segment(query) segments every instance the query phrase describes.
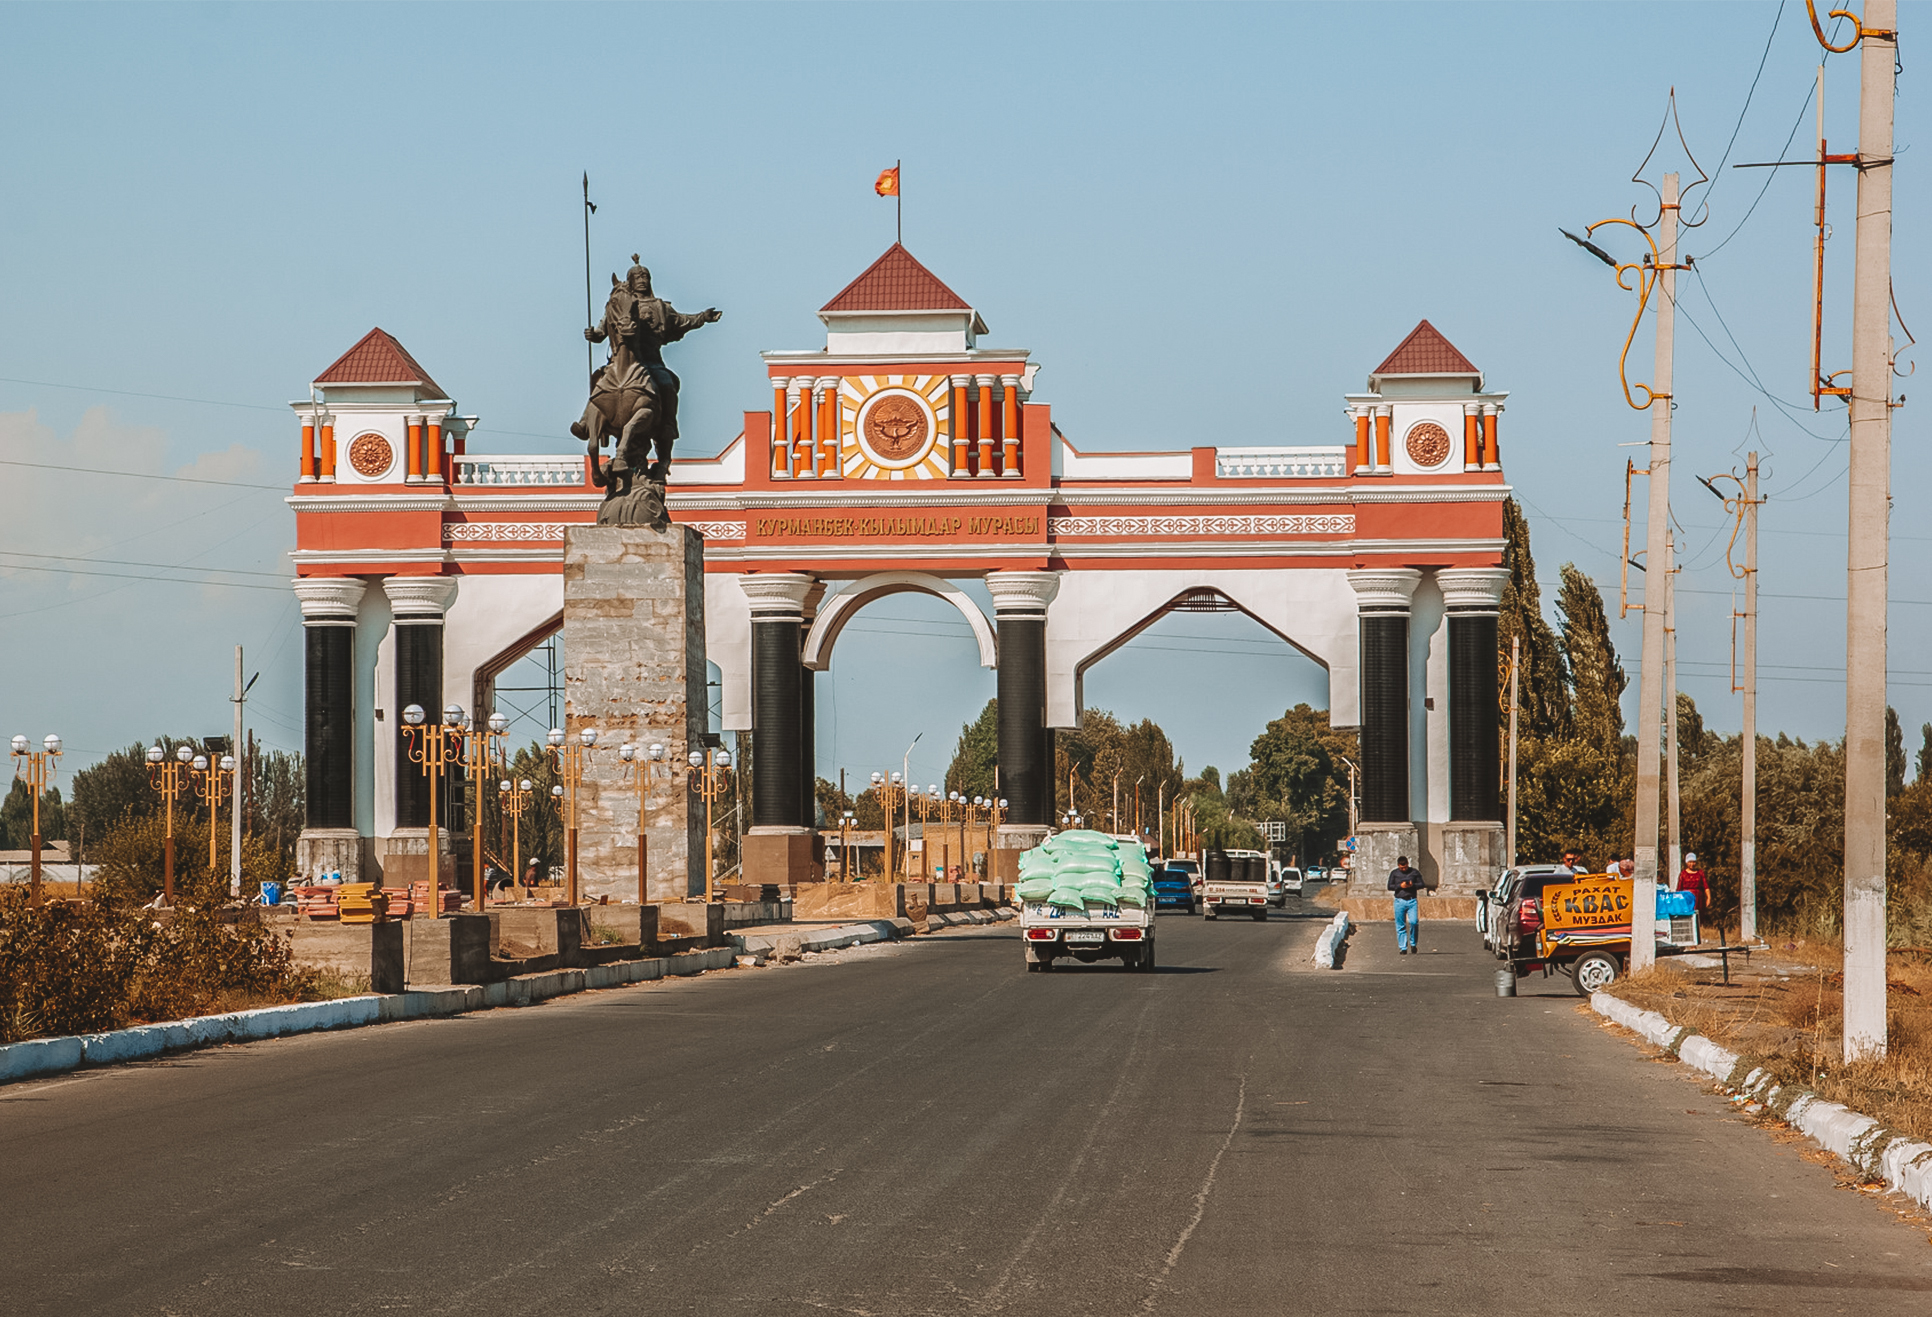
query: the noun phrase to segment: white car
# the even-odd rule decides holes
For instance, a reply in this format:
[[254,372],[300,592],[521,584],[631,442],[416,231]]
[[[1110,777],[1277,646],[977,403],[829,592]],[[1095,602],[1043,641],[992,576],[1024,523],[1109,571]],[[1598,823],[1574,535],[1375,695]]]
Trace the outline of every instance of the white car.
[[1301,870],[1293,867],[1283,866],[1280,871],[1281,883],[1285,892],[1300,895],[1304,889],[1304,876]]

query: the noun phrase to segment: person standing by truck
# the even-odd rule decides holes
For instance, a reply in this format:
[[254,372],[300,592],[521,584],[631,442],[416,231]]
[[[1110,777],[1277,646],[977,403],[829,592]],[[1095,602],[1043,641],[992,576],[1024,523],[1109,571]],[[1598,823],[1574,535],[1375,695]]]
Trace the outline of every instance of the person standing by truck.
[[1396,927],[1399,956],[1419,952],[1419,931],[1418,892],[1424,884],[1422,875],[1409,864],[1408,856],[1399,856],[1397,866],[1388,876],[1387,887],[1393,895],[1393,910]]
[[1709,888],[1706,874],[1694,852],[1685,856],[1685,867],[1677,877],[1676,891],[1694,893],[1697,913],[1701,916],[1707,913],[1709,905]]

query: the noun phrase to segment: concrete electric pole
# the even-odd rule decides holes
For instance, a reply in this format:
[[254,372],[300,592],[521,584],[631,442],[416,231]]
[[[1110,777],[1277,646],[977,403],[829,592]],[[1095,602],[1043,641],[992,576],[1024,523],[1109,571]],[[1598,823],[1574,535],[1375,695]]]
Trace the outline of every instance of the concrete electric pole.
[[1682,871],[1682,859],[1677,692],[1676,634],[1674,589],[1676,572],[1674,536],[1667,536],[1664,587],[1665,593],[1665,752],[1668,868],[1660,876],[1664,885],[1674,887],[1677,875]]
[[[1635,973],[1655,966],[1655,898],[1658,869],[1660,736],[1668,579],[1667,572],[1655,588],[1646,584],[1638,709],[1633,901],[1630,970]],[[1670,173],[1663,176],[1657,238],[1656,278],[1662,295],[1657,305],[1654,382],[1649,388],[1652,428],[1650,440],[1646,562],[1654,567],[1667,559],[1675,300],[1679,207],[1679,175]]]
[[1512,636],[1510,671],[1510,702],[1508,755],[1506,868],[1516,868],[1517,808],[1517,746],[1519,691],[1520,636]]
[[231,831],[230,898],[240,897],[242,888],[243,782],[248,769],[243,741],[245,688],[243,669],[243,648],[238,645],[235,649],[233,735],[234,780],[232,784]]
[[1843,877],[1844,983],[1843,1055],[1847,1062],[1884,1055],[1887,1044],[1886,991],[1886,795],[1885,738],[1891,379],[1893,367],[1890,333],[1893,129],[1897,53],[1896,0],[1867,0],[1857,33],[1862,41],[1856,219],[1849,478],[1845,843]]
[[1754,450],[1747,455],[1744,514],[1745,524],[1745,602],[1743,620],[1744,669],[1742,686],[1740,880],[1740,939],[1747,944],[1756,938],[1755,810],[1756,798],[1755,727],[1757,672],[1757,560],[1758,454]]

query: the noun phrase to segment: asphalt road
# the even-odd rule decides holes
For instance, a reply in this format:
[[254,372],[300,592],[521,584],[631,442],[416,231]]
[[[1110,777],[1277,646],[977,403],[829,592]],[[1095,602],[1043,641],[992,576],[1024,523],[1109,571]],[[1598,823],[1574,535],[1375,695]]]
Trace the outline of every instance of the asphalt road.
[[1389,925],[1363,929],[1341,972],[1312,969],[1313,919],[1216,922],[1171,913],[1159,922],[1160,971],[1136,976],[1102,965],[1026,975],[1011,927],[847,953],[812,963],[591,994],[531,1008],[242,1046],[0,1089],[0,1310],[10,1314],[739,1314],[1112,1314],[1809,1312],[1932,1312],[1932,1251],[1927,1239],[1662,1065],[1582,1016],[1558,979],[1527,984],[1550,995],[1495,999],[1488,962],[1467,927],[1424,927],[1425,955],[1396,958]]

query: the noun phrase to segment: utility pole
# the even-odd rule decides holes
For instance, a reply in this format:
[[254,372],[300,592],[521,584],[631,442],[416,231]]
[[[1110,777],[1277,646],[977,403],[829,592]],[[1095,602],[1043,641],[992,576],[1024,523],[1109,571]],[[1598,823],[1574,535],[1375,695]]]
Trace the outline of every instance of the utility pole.
[[1845,774],[1846,780],[1843,886],[1844,975],[1843,1050],[1847,1062],[1882,1056],[1887,1047],[1885,737],[1891,380],[1893,365],[1890,334],[1893,126],[1897,55],[1896,0],[1866,0],[1863,18],[1855,19],[1862,40],[1850,420]]
[[1742,696],[1742,784],[1740,850],[1740,939],[1747,944],[1756,938],[1755,808],[1756,804],[1755,714],[1757,677],[1757,560],[1758,452],[1748,453],[1744,509],[1746,541],[1744,631],[1744,672]]
[[234,657],[233,736],[234,775],[231,816],[231,856],[229,894],[231,898],[239,898],[242,889],[243,775],[248,771],[247,758],[243,751],[245,689],[243,670],[243,647],[237,644]]
[[1506,848],[1506,868],[1516,868],[1517,808],[1517,750],[1519,691],[1520,636],[1512,636],[1511,641],[1507,803],[1508,813]]
[[1674,886],[1676,875],[1682,871],[1682,861],[1677,694],[1676,637],[1674,598],[1676,567],[1674,555],[1674,537],[1667,534],[1665,564],[1665,698],[1667,702],[1665,716],[1668,869],[1660,876],[1666,886]]
[[[1629,968],[1635,973],[1655,966],[1655,898],[1658,869],[1659,747],[1668,587],[1653,588],[1647,583],[1644,593],[1642,653],[1637,721],[1637,764],[1632,935]],[[1667,557],[1673,390],[1673,352],[1679,208],[1679,175],[1670,173],[1663,176],[1657,241],[1656,276],[1662,296],[1657,306],[1654,382],[1649,388],[1652,427],[1650,439],[1646,562],[1655,566]]]

